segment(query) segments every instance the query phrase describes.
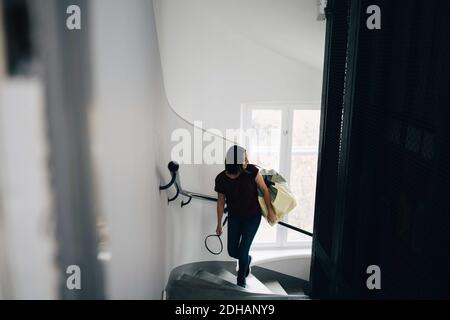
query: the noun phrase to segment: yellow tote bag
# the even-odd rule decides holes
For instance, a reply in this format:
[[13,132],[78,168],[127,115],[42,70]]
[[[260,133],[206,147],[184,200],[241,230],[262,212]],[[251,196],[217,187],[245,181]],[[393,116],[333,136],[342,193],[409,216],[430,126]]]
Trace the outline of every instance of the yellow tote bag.
[[[279,173],[274,170],[261,169],[260,172],[264,179],[269,190],[271,201],[273,207],[278,221],[282,219],[285,215],[292,211],[297,205],[296,200],[294,195],[289,188],[285,180]],[[258,188],[258,199],[262,212],[263,216],[267,219],[268,212],[262,193]],[[277,222],[273,223],[268,222],[273,225]]]

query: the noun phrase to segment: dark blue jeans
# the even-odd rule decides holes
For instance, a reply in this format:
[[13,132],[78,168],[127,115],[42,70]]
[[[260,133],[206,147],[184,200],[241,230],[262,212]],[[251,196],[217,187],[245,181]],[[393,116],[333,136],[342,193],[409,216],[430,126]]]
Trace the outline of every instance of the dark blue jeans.
[[245,277],[249,262],[249,251],[252,243],[261,221],[261,213],[245,217],[230,215],[228,219],[228,243],[227,248],[230,256],[239,260],[238,282],[245,283]]

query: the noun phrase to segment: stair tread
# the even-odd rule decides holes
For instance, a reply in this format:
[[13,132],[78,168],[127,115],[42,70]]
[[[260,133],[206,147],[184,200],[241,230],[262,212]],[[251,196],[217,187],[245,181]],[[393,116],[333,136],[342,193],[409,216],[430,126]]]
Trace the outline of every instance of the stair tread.
[[168,295],[168,300],[309,300],[309,297],[303,295],[299,296],[293,295],[285,295],[267,294],[247,293],[243,292],[235,291],[231,294],[229,290],[208,289],[204,290],[198,290],[198,288],[193,287],[186,283],[178,283],[173,285],[171,291]]
[[295,277],[269,269],[264,268],[259,266],[254,266],[252,271],[261,281],[265,283],[270,281],[274,281],[274,280],[278,281],[283,288],[289,295],[293,294],[296,295],[300,295],[304,294],[309,288],[309,282],[300,278]]
[[195,277],[197,277],[206,281],[216,284],[220,286],[226,286],[226,287],[241,291],[245,289],[241,287],[236,284],[224,279],[221,277],[217,275],[204,270],[199,270],[195,275]]
[[288,295],[287,293],[278,281],[274,280],[269,281],[265,282],[264,281],[264,285],[270,290],[274,293],[282,295]]
[[[236,285],[230,284],[226,284],[224,285],[212,282],[206,279],[192,276],[190,275],[184,275],[174,283],[178,286],[187,286],[191,288],[197,287],[201,288],[204,293],[208,290],[213,290],[231,293],[241,295],[241,294],[246,295],[254,293]],[[258,294],[260,293],[255,293]]]
[[[273,292],[269,289],[260,281],[254,276],[251,273],[246,279],[246,285],[247,283],[245,290],[248,291],[258,293],[269,294],[273,294]],[[237,280],[235,275],[234,275],[230,272],[226,270],[219,270],[221,271],[216,271],[215,274],[225,280],[231,283],[236,283]]]
[[218,300],[239,299],[251,300],[255,299],[259,300],[263,300],[267,299],[272,300],[303,300],[310,298],[302,294],[296,295],[282,295],[273,293],[271,294],[266,294],[247,291],[245,289],[241,290],[235,290],[231,289],[227,286],[219,286],[203,279],[198,278],[184,273],[179,279],[174,281],[167,291],[168,297],[171,300],[175,299],[178,300]]

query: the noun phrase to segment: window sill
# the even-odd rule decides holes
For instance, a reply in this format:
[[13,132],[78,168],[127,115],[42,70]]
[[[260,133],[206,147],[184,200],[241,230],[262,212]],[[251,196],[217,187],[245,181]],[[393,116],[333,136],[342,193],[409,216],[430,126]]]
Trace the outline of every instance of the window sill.
[[269,262],[289,259],[297,259],[301,258],[310,259],[312,251],[310,247],[308,248],[258,248],[252,249],[250,253],[252,256],[252,265],[253,263],[257,264]]

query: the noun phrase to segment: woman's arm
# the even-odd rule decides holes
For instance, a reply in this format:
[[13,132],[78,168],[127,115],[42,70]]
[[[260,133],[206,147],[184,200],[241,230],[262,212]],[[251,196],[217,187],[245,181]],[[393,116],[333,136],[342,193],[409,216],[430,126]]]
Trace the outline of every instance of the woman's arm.
[[216,234],[220,236],[222,233],[222,220],[224,211],[225,201],[225,195],[221,193],[218,193],[217,208],[217,223]]
[[255,179],[256,182],[258,187],[261,191],[263,193],[263,197],[267,208],[268,208],[268,218],[269,222],[274,223],[276,222],[276,215],[273,209],[271,202],[269,191],[267,187],[261,174],[259,173],[258,173]]

